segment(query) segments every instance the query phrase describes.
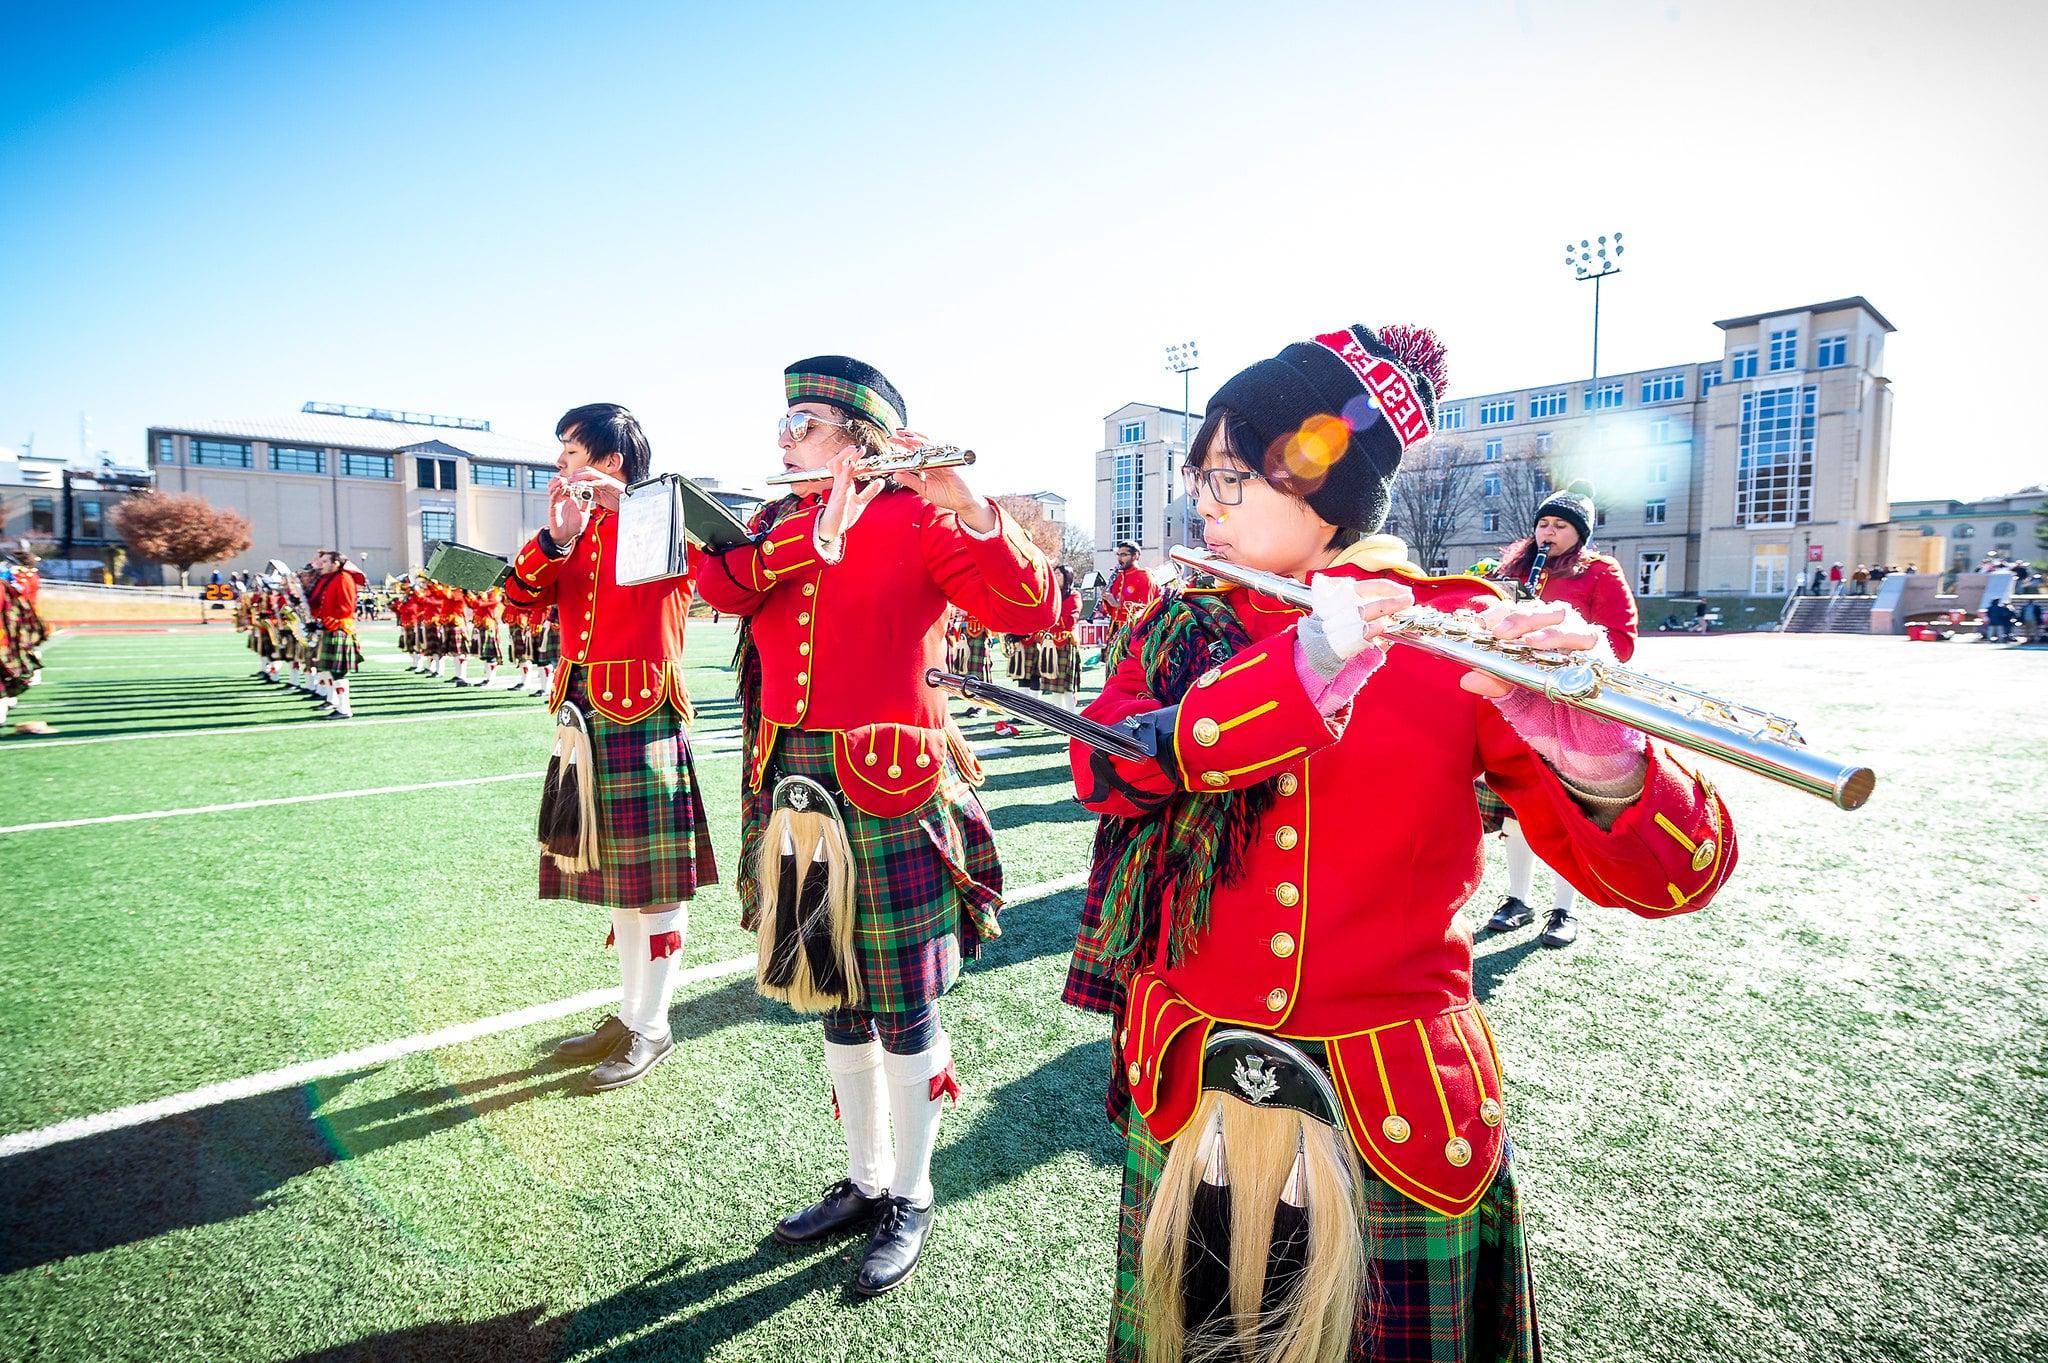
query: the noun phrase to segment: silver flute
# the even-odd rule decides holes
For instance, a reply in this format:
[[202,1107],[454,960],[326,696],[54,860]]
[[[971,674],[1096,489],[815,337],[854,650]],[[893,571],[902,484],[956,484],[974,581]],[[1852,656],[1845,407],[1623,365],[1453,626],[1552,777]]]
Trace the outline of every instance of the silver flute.
[[[1585,712],[1619,722],[1684,750],[1715,758],[1822,798],[1847,811],[1863,806],[1877,780],[1870,767],[1833,760],[1811,751],[1791,719],[1719,698],[1612,664],[1496,639],[1473,610],[1444,611],[1415,605],[1384,619],[1386,637]],[[1181,565],[1307,610],[1313,604],[1309,587],[1292,579],[1239,565],[1198,550],[1176,546],[1168,556]]]
[[[940,445],[861,458],[852,467],[852,476],[858,481],[887,477],[899,473],[913,473],[936,468],[966,466],[976,462],[977,454],[972,450],[950,445]],[[769,485],[779,486],[830,480],[832,475],[827,469],[780,473],[763,480]]]

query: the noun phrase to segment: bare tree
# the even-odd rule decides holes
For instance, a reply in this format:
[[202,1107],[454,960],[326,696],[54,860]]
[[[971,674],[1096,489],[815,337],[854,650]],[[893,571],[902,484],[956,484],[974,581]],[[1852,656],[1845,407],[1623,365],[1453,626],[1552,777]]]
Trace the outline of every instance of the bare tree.
[[109,516],[110,524],[139,558],[175,566],[179,569],[181,586],[192,565],[224,560],[251,547],[252,531],[249,522],[236,512],[215,507],[197,495],[151,491],[123,501]]
[[1082,582],[1093,569],[1095,546],[1092,534],[1071,522],[1061,524],[1061,534],[1059,550],[1053,561],[1066,565],[1073,574],[1076,584]]
[[1469,523],[1480,506],[1480,465],[1472,462],[1463,446],[1430,444],[1409,451],[1392,483],[1390,524],[1408,543],[1418,563],[1433,573],[1457,536],[1461,521]]
[[1492,469],[1500,477],[1501,491],[1495,508],[1501,513],[1501,543],[1510,543],[1530,533],[1537,517],[1538,509],[1554,490],[1553,474],[1546,461],[1538,455],[1499,461]]

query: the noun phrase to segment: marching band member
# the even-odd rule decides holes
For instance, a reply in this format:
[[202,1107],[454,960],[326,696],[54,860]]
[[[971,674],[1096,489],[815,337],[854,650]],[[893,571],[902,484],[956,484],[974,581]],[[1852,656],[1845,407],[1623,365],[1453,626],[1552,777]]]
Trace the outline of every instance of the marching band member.
[[558,609],[551,605],[537,612],[537,618],[534,628],[534,654],[535,672],[529,688],[537,694],[551,694],[560,655],[560,626]]
[[[1570,604],[1584,620],[1605,630],[1608,643],[1618,661],[1627,662],[1635,650],[1638,627],[1637,605],[1619,562],[1593,550],[1588,542],[1597,517],[1590,484],[1580,480],[1551,495],[1539,507],[1532,533],[1503,550],[1493,576],[1522,586],[1533,598]],[[1482,782],[1479,786],[1483,824],[1490,829],[1498,827],[1506,843],[1509,890],[1486,926],[1489,932],[1506,932],[1528,925],[1534,917],[1528,903],[1537,856],[1509,807]],[[1557,876],[1553,904],[1538,942],[1546,948],[1563,948],[1574,943],[1580,929],[1575,909],[1579,893],[1565,876]]]
[[1240,588],[1176,590],[1133,623],[1129,650],[1087,715],[1152,736],[1158,759],[1127,762],[1074,745],[1073,768],[1084,803],[1106,817],[1068,987],[1069,1001],[1118,1011],[1113,1098],[1128,1144],[1111,1357],[1118,1360],[1241,1357],[1249,1359],[1536,1358],[1537,1331],[1497,1054],[1471,989],[1471,940],[1455,919],[1481,877],[1481,837],[1471,783],[1482,772],[1520,816],[1534,845],[1592,897],[1656,918],[1704,907],[1736,863],[1733,821],[1714,789],[1636,733],[1379,637],[1384,617],[1409,605],[1479,608],[1496,638],[1598,655],[1603,637],[1563,604],[1503,602],[1480,580],[1427,577],[1381,527],[1401,453],[1429,434],[1442,351],[1427,331],[1354,327],[1290,346],[1232,378],[1213,398],[1184,474],[1213,551],[1228,561],[1310,583],[1313,613]]
[[467,605],[474,651],[484,664],[484,675],[480,682],[471,683],[466,676],[466,658],[459,669],[457,680],[460,686],[474,685],[487,688],[493,684],[499,661],[505,650],[499,619],[503,601],[501,590],[494,589],[486,592],[468,594]]
[[20,695],[38,680],[42,663],[38,650],[49,634],[38,607],[39,575],[33,560],[23,563],[0,561],[0,724]]
[[1115,546],[1116,567],[1112,573],[1104,597],[1112,628],[1112,636],[1122,631],[1137,614],[1160,594],[1158,584],[1138,563],[1139,548],[1135,542],[1126,539]]
[[1076,633],[1080,608],[1079,596],[1074,588],[1072,570],[1063,564],[1053,567],[1059,599],[1059,615],[1052,628],[1039,636],[1039,688],[1044,694],[1070,710],[1077,709],[1081,669],[1081,655]]
[[1001,877],[991,826],[968,784],[979,772],[923,671],[940,661],[949,602],[1002,630],[1038,631],[1054,618],[1045,560],[1012,519],[947,468],[858,482],[854,461],[919,447],[896,388],[874,367],[843,356],[819,356],[788,367],[779,440],[785,469],[817,474],[755,517],[755,542],[711,556],[699,588],[713,608],[743,617],[739,690],[747,761],[743,787],[742,906],[760,937],[757,988],[824,1017],[826,1066],[848,1149],[848,1176],[775,1226],[777,1239],[800,1244],[873,1224],[854,1289],[870,1296],[900,1284],[913,1268],[934,1218],[929,1166],[943,1099],[958,1088],[936,1003],[986,938],[998,935]]
[[523,693],[528,690],[532,678],[533,636],[531,622],[536,613],[506,598],[502,603],[502,616],[506,630],[510,660],[518,665],[518,673],[510,685],[513,691]]
[[[593,1093],[633,1083],[675,1048],[668,1013],[687,927],[687,900],[718,877],[686,731],[692,712],[684,680],[684,631],[692,590],[691,574],[629,586],[617,583],[617,492],[647,477],[651,449],[637,419],[621,405],[598,403],[574,408],[558,422],[558,475],[550,484],[546,523],[518,554],[503,592],[525,610],[558,608],[565,623],[564,656],[549,697],[559,736],[540,815],[546,849],[539,864],[540,896],[609,907],[622,978],[622,1009],[592,1031],[561,1042],[553,1054],[567,1063],[594,1063],[586,1084]],[[575,492],[581,483],[596,489],[588,508]]]
[[314,565],[317,574],[307,594],[308,612],[321,628],[315,666],[317,694],[324,696],[331,717],[352,718],[347,677],[361,666],[362,654],[355,630],[356,611],[360,588],[367,582],[366,574],[337,550],[322,550],[315,556]]

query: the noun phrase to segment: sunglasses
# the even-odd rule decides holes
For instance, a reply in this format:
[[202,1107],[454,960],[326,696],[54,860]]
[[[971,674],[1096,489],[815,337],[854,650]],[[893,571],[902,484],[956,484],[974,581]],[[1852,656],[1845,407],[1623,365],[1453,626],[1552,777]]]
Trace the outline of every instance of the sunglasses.
[[1197,468],[1183,466],[1181,473],[1183,492],[1190,499],[1197,499],[1205,486],[1214,503],[1224,506],[1242,505],[1244,485],[1249,481],[1263,478],[1262,474],[1239,468],[1224,466]]
[[814,424],[839,429],[847,429],[851,422],[834,422],[807,412],[792,411],[785,414],[778,422],[778,436],[786,436],[796,442],[801,442],[806,436],[810,427]]

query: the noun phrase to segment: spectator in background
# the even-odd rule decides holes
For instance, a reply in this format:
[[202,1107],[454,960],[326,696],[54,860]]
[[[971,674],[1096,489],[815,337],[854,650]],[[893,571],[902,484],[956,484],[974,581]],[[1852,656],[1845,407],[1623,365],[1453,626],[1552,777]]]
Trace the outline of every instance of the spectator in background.
[[1829,568],[1828,577],[1830,585],[1830,594],[1834,596],[1840,596],[1844,589],[1844,575],[1843,566],[1840,562],[1836,562]]
[[1866,595],[1866,585],[1870,576],[1866,565],[1859,564],[1852,575],[1852,595],[1857,596]]
[[1811,585],[1811,594],[1817,596],[1822,595],[1825,578],[1824,570],[1819,567],[1814,567]]

